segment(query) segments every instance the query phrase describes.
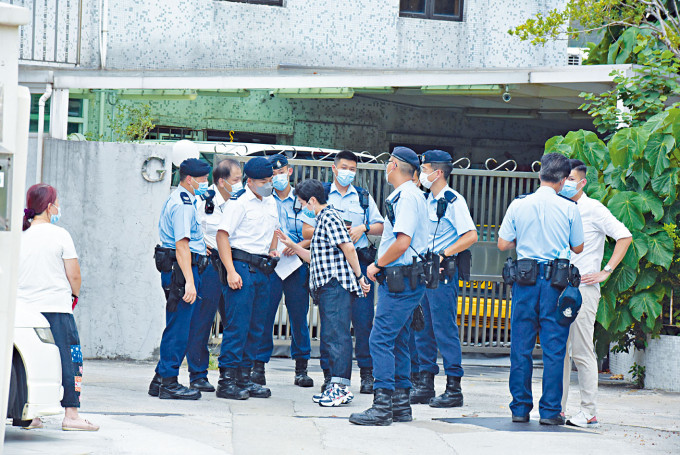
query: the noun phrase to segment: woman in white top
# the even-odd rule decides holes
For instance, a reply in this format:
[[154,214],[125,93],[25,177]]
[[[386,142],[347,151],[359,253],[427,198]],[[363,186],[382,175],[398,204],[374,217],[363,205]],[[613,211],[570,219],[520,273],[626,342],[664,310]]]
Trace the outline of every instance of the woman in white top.
[[[73,241],[69,233],[64,229],[55,225],[61,216],[61,212],[56,191],[52,186],[45,184],[37,184],[29,188],[27,195],[27,207],[24,211],[23,233],[21,242],[17,305],[29,305],[43,314],[50,324],[55,343],[59,349],[62,367],[62,383],[64,394],[61,403],[65,410],[65,416],[61,426],[63,430],[97,431],[99,427],[80,417],[78,413],[82,376],[82,356],[78,332],[72,312],[80,292],[81,280],[80,269]],[[27,428],[40,428],[44,425],[37,417]]]

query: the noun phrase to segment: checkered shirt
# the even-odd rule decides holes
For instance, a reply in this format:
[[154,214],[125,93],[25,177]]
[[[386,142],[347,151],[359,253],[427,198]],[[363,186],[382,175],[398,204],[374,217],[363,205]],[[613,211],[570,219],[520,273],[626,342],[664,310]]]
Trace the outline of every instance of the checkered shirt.
[[347,229],[340,215],[336,209],[328,206],[317,215],[315,230],[311,241],[310,282],[310,288],[314,291],[329,282],[332,278],[336,278],[342,287],[351,293],[355,293],[359,296],[363,295],[359,284],[344,254],[338,246],[344,243],[352,243]]

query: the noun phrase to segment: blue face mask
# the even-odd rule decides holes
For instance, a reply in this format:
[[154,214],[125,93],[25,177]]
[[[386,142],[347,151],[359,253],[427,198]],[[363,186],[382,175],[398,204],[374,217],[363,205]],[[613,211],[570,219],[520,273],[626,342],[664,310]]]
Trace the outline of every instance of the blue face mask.
[[272,182],[275,189],[279,191],[284,191],[287,187],[289,182],[287,174],[279,174],[274,176],[273,177]]
[[[202,195],[208,190],[209,186],[208,182],[197,182],[199,186],[197,186],[199,187],[194,189],[194,192],[195,196],[200,196]],[[194,181],[196,181],[195,178]]]
[[357,173],[349,170],[343,170],[345,169],[341,170],[338,170],[337,179],[339,184],[344,187],[349,186],[353,181]]
[[302,213],[306,216],[313,219],[316,218],[316,213],[312,210],[306,206],[302,208]]
[[240,181],[236,183],[231,185],[231,190],[230,194],[232,194],[232,195],[239,192],[239,191],[243,190],[244,187],[242,181],[241,183]]
[[565,197],[570,198],[577,194],[578,193],[578,189],[577,188],[578,182],[566,180],[562,190],[558,193],[561,195]]
[[56,215],[51,215],[50,218],[50,222],[53,224],[57,223],[61,217],[61,212],[60,205],[58,208],[57,206],[58,212]]

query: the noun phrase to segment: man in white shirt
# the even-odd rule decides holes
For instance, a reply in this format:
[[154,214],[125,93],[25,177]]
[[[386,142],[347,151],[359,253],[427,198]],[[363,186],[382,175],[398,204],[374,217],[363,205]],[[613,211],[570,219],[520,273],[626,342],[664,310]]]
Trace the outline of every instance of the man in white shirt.
[[[587,183],[586,176],[587,169],[583,162],[571,158],[571,173],[560,194],[576,202],[582,220],[585,239],[583,253],[572,255],[571,261],[580,271],[582,277],[580,289],[583,301],[579,314],[571,326],[567,346],[564,369],[563,386],[562,411],[566,413],[566,407],[569,388],[571,367],[570,352],[578,371],[579,386],[581,394],[581,409],[579,413],[569,418],[568,423],[576,426],[592,428],[598,426],[596,415],[596,398],[598,383],[598,370],[593,341],[594,326],[600,297],[600,284],[608,278],[624,257],[632,239],[631,233],[602,203],[587,196],[583,190]],[[603,260],[605,239],[607,235],[617,241],[612,256],[602,270],[600,268]]]

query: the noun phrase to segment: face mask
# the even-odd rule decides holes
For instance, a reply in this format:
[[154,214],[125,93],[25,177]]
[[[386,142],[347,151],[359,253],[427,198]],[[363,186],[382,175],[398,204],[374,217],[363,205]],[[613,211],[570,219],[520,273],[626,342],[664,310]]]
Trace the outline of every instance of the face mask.
[[577,188],[578,182],[571,181],[567,180],[564,184],[563,189],[558,193],[561,195],[565,197],[570,198],[574,196],[574,195],[578,193],[578,189]]
[[389,180],[388,177],[390,173],[395,169],[393,167],[393,170],[388,172],[387,170],[390,164],[390,162],[388,162],[385,166],[385,179],[389,184]]
[[276,190],[281,191],[285,190],[287,187],[289,182],[287,174],[278,174],[273,177],[273,186]]
[[200,196],[202,195],[208,190],[209,186],[208,182],[197,182],[194,178],[194,182],[198,183],[198,188],[194,188],[194,192],[195,196]]
[[421,173],[419,177],[419,178],[421,185],[427,189],[431,188],[434,182],[435,181],[429,181],[429,177],[435,172],[428,174]]
[[313,219],[314,218],[316,218],[316,215],[314,211],[305,206],[305,207],[302,208],[302,213],[306,216]]
[[53,224],[57,223],[61,217],[61,212],[60,205],[58,208],[57,206],[58,212],[56,215],[51,215],[50,218],[50,222]]
[[344,187],[349,186],[353,181],[357,173],[349,170],[338,170],[337,179],[339,184]]
[[272,195],[273,190],[273,186],[272,182],[268,182],[261,186],[255,186],[255,190],[258,195],[264,198],[264,197],[268,197]]
[[237,193],[243,189],[243,183],[239,181],[239,182],[236,183],[231,185],[231,190],[230,194],[234,194]]

